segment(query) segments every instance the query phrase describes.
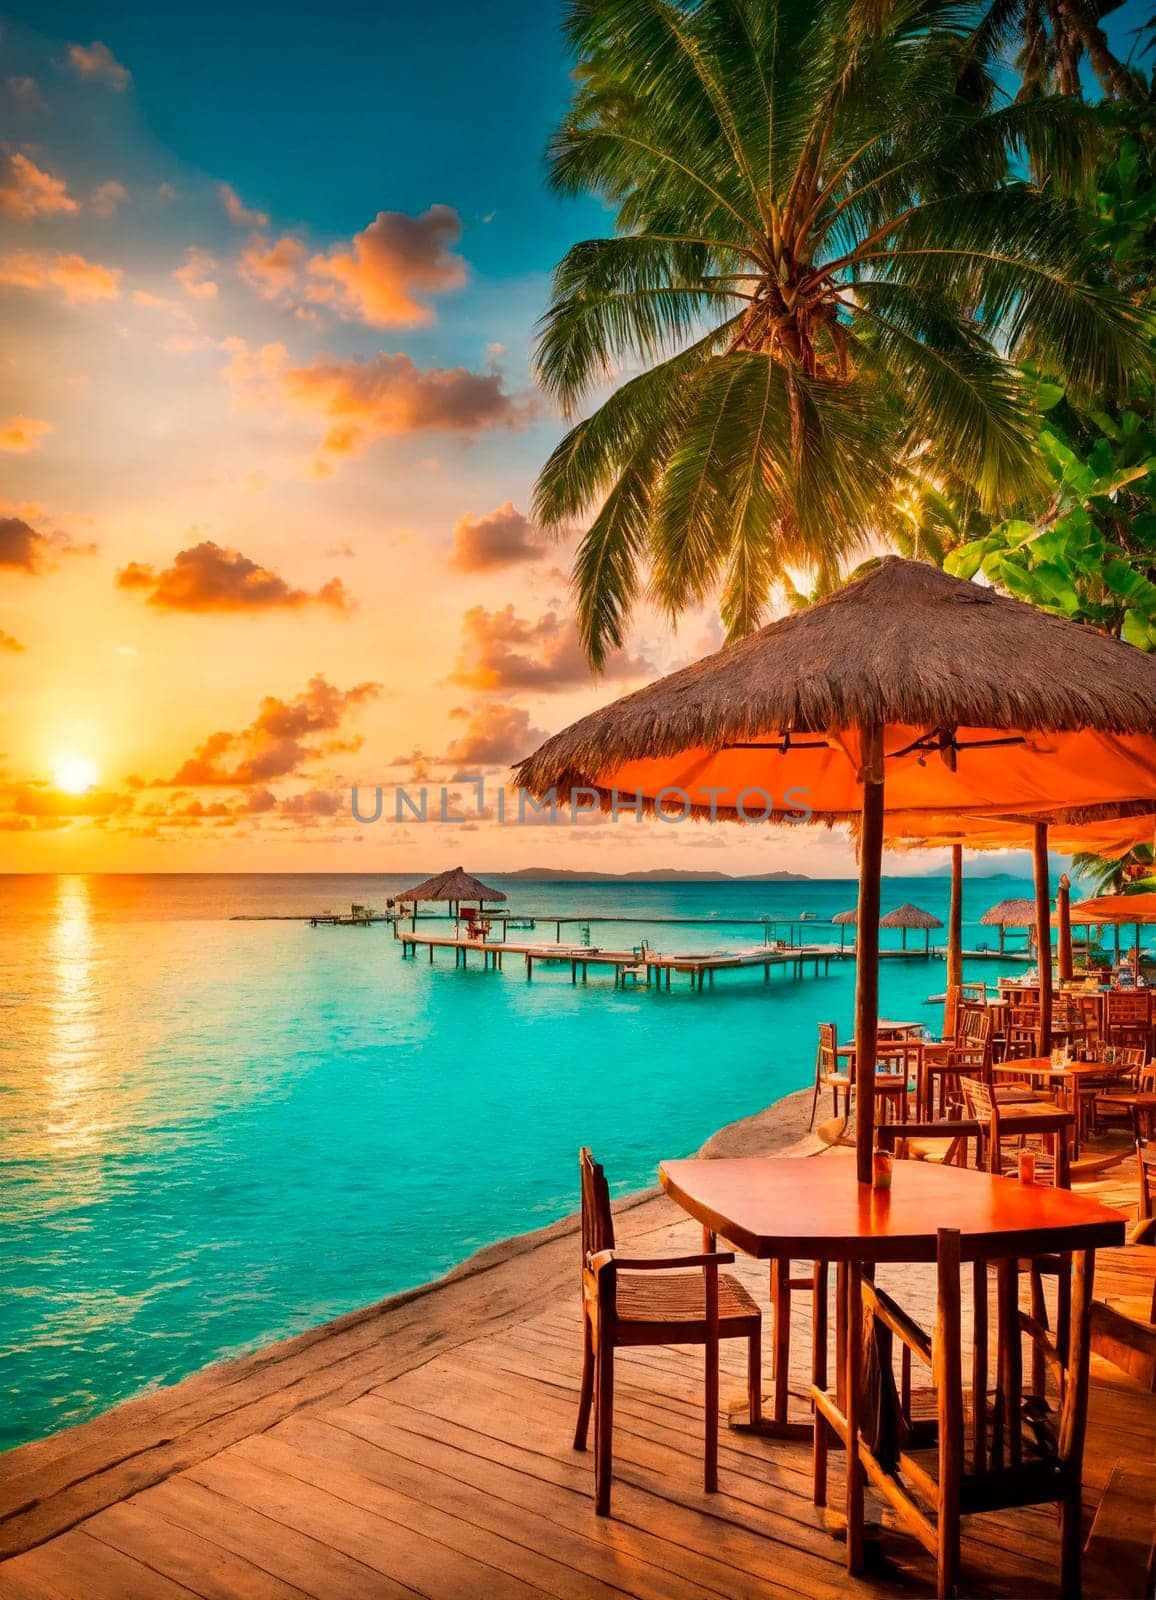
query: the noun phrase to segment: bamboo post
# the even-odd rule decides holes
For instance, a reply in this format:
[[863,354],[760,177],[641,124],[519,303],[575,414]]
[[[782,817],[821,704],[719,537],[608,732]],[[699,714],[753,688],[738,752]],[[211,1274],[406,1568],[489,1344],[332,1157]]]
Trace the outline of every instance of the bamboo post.
[[1050,903],[1051,899],[1048,860],[1048,827],[1046,823],[1036,823],[1034,827],[1033,848],[1034,880],[1035,884],[1037,956],[1040,976],[1040,1051],[1045,1056],[1050,1053],[1053,988],[1051,952]]
[[883,731],[879,723],[862,729],[861,748],[863,794],[860,842],[860,873],[856,939],[855,1074],[856,1100],[856,1165],[858,1182],[870,1185],[872,1174],[877,1046],[879,959],[879,927],[884,817]]
[[1058,938],[1057,960],[1058,964],[1058,976],[1061,981],[1070,981],[1073,976],[1073,960],[1070,903],[1070,879],[1066,873],[1060,876],[1057,897]]
[[957,843],[951,846],[951,882],[947,953],[946,986],[949,992],[953,987],[958,988],[962,982],[962,845]]

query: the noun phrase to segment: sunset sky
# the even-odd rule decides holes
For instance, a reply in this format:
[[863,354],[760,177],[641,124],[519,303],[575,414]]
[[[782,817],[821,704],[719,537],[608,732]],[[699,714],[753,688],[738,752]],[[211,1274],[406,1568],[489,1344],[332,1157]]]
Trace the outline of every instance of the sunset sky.
[[44,0],[11,9],[0,33],[0,297],[6,334],[0,368],[0,860],[3,870],[430,870],[462,860],[482,871],[531,864],[847,872],[851,853],[827,832],[590,824],[577,829],[361,825],[350,815],[349,787],[440,785],[481,769],[500,781],[510,763],[581,712],[720,643],[708,612],[678,628],[646,613],[606,680],[590,682],[570,619],[567,547],[547,543],[526,520],[531,484],[561,425],[532,384],[529,349],[553,265],[571,241],[606,229],[599,206],[557,202],[545,191],[543,150],[569,92],[554,6],[541,0],[413,5],[204,4],[190,8]]

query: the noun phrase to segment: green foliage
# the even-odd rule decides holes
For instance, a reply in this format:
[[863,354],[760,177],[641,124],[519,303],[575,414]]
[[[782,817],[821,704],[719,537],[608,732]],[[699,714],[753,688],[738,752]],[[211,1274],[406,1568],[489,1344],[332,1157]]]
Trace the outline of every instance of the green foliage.
[[562,440],[538,480],[535,511],[545,525],[567,529],[591,515],[574,572],[582,637],[595,665],[622,639],[632,606],[646,590],[671,613],[717,592],[731,638],[757,627],[772,592],[793,570],[830,575],[878,535],[881,510],[909,496],[918,479],[951,486],[907,534],[935,556],[972,531],[977,507],[994,511],[1048,480],[1037,447],[1025,364],[1036,361],[1084,406],[1148,364],[1146,316],[1101,268],[1102,242],[1091,207],[1100,130],[1095,111],[1061,95],[1002,105],[996,78],[997,37],[983,42],[984,7],[947,0],[881,6],[864,0],[570,0],[566,28],[578,65],[573,105],[552,143],[549,171],[559,193],[595,195],[615,212],[616,234],[576,245],[558,267],[536,354],[540,382],[569,415],[609,385],[621,384]]
[[[1055,613],[1090,624],[1147,651],[1156,650],[1156,398],[1149,373],[1141,368],[1118,390],[1092,405],[1073,403],[1058,383],[1038,382],[1036,389],[1039,449],[1049,475],[1049,493],[955,550],[947,559],[948,569],[965,578],[981,573],[1005,591]],[[1156,249],[1156,191],[1147,150],[1136,138],[1124,135],[1102,177],[1097,203],[1108,276],[1139,302],[1150,296],[1150,268]]]
[[1128,408],[1115,417],[1103,411],[1083,416],[1068,407],[1050,416],[1038,435],[1053,487],[1046,510],[1034,521],[1019,517],[1000,522],[989,533],[960,547],[947,558],[947,570],[967,579],[980,572],[999,587],[1042,608],[1101,629],[1146,650],[1156,649],[1156,440],[1150,403],[1147,418]]

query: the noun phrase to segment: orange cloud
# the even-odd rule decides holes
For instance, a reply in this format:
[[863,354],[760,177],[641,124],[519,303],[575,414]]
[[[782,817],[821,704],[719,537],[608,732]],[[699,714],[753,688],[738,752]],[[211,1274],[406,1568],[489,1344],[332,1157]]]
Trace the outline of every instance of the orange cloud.
[[287,234],[272,244],[265,236],[254,234],[238,262],[238,272],[263,298],[276,301],[287,297],[297,284],[299,269],[307,254],[306,246]]
[[131,809],[133,801],[127,796],[111,791],[92,790],[81,794],[69,794],[42,783],[18,783],[0,790],[0,806],[15,814],[35,818],[107,817]]
[[279,810],[281,815],[299,819],[331,818],[339,814],[343,806],[342,796],[338,793],[314,788],[289,796],[280,802]]
[[96,187],[91,195],[89,204],[96,215],[106,219],[115,216],[119,205],[128,200],[128,189],[117,180],[107,180]]
[[232,185],[223,182],[218,188],[218,194],[229,217],[237,226],[258,228],[267,227],[269,218],[265,213],[247,208]]
[[32,528],[28,523],[17,517],[0,517],[0,568],[9,568],[33,574],[43,571],[50,561],[53,551],[52,541]]
[[459,774],[487,767],[510,765],[532,751],[546,736],[543,731],[531,726],[529,712],[521,708],[496,703],[492,703],[469,710],[459,708],[452,714],[468,723],[464,733],[447,747],[445,760],[455,765]]
[[323,456],[357,456],[374,440],[435,430],[471,435],[496,425],[515,426],[519,409],[498,374],[479,374],[462,367],[447,369],[419,369],[408,355],[382,353],[367,360],[318,357],[310,366],[289,369],[283,376],[283,390],[294,410],[324,419],[327,425],[320,445]]
[[118,299],[122,272],[90,261],[78,254],[50,254],[39,252],[23,251],[0,256],[0,287],[12,287],[34,292],[56,291],[68,305]]
[[0,425],[0,451],[11,453],[28,453],[39,449],[44,439],[54,431],[54,425],[49,421],[31,418],[18,414]]
[[347,740],[317,740],[318,735],[339,733],[346,719],[381,692],[381,685],[367,681],[347,690],[338,689],[319,674],[312,679],[304,692],[288,702],[276,696],[265,697],[253,722],[238,732],[221,731],[208,736],[171,779],[163,780],[161,786],[214,787],[263,785],[296,772],[320,755],[351,747]]
[[473,573],[495,570],[535,560],[543,554],[543,547],[534,540],[534,529],[526,517],[509,500],[479,519],[468,513],[460,518],[454,527],[451,565],[458,570]]
[[[591,682],[592,676],[574,623],[550,611],[535,621],[521,618],[511,605],[492,613],[477,605],[463,615],[463,649],[448,681],[481,691],[521,691],[555,692]],[[617,680],[647,676],[654,671],[649,661],[620,651],[610,658],[602,676]]]
[[77,203],[68,193],[66,183],[37,166],[31,159],[21,153],[0,158],[0,211],[19,218],[26,219],[78,211]]
[[115,57],[107,45],[99,41],[95,41],[87,47],[76,43],[69,46],[68,58],[70,65],[82,78],[101,80],[117,91],[124,91],[131,81],[131,74]]
[[218,284],[209,276],[215,268],[216,263],[212,256],[202,249],[191,247],[187,252],[186,263],[171,274],[190,297],[201,300],[214,299],[218,296]]
[[461,223],[457,212],[445,205],[435,204],[417,218],[400,212],[380,212],[374,222],[354,237],[349,247],[335,247],[327,253],[315,255],[308,264],[311,277],[322,281],[313,288],[310,297],[332,306],[341,316],[377,327],[418,325],[432,321],[432,312],[414,296],[443,292],[464,285],[467,277],[466,263],[449,248],[461,238]]
[[235,550],[226,549],[209,540],[179,552],[169,567],[159,571],[148,565],[133,562],[118,572],[116,582],[121,589],[147,591],[147,603],[160,609],[190,612],[296,610],[309,605],[323,605],[346,614],[354,605],[340,578],[332,579],[315,592],[293,587],[285,579]]
[[0,628],[0,652],[13,653],[23,653],[26,648],[21,642]]
[[249,409],[285,407],[296,415],[321,419],[326,425],[316,466],[323,475],[332,469],[334,458],[359,455],[371,443],[382,438],[437,431],[471,435],[496,426],[517,427],[531,416],[531,405],[508,394],[499,373],[476,373],[462,367],[419,369],[408,355],[382,352],[373,358],[341,360],[323,354],[306,367],[290,367],[287,347],[275,342],[254,348],[234,336],[221,342],[231,358],[222,370],[237,405]]

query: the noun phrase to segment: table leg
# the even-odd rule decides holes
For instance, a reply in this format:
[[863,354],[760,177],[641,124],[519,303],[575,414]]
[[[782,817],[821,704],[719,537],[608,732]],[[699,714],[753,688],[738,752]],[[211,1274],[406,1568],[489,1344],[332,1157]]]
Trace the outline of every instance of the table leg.
[[973,1263],[973,1346],[972,1369],[973,1429],[973,1471],[977,1476],[986,1470],[987,1395],[988,1385],[988,1285],[987,1264],[981,1260]]
[[770,1296],[773,1324],[770,1414],[752,1418],[748,1408],[733,1411],[728,1420],[731,1428],[768,1437],[788,1439],[811,1439],[813,1435],[812,1420],[792,1420],[790,1416],[790,1321],[792,1288],[811,1287],[811,1280],[792,1280],[790,1259],[771,1257],[769,1275]]
[[997,1262],[998,1348],[1000,1404],[1009,1465],[1018,1468],[1022,1463],[1022,1346],[1018,1318],[1018,1276],[1016,1259],[1012,1258]]
[[862,1373],[862,1299],[861,1290],[862,1270],[860,1264],[852,1262],[847,1265],[845,1280],[846,1373],[844,1409],[847,1421],[846,1478],[847,1568],[853,1575],[863,1571],[865,1538],[864,1519],[864,1476],[859,1454],[859,1439]]
[[[827,1387],[828,1337],[828,1264],[824,1261],[817,1261],[814,1267],[813,1290],[813,1331],[812,1380],[816,1389],[825,1391]],[[829,1442],[829,1427],[817,1405],[814,1412],[813,1471],[813,1500],[815,1505],[825,1507],[827,1503],[827,1461]]]
[[1081,1498],[1082,1464],[1088,1407],[1091,1309],[1095,1258],[1094,1251],[1081,1251],[1073,1254],[1070,1297],[1070,1329],[1064,1398],[1059,1430],[1059,1453],[1067,1487],[1061,1506],[1061,1596],[1066,1600],[1079,1600],[1081,1579]]

